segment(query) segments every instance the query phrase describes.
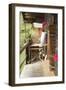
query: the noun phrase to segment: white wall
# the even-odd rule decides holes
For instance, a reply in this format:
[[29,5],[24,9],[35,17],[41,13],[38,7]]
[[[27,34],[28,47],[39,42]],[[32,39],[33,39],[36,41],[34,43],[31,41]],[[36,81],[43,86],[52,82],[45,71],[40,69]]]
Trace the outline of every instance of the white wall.
[[63,6],[64,5],[65,7],[65,0],[0,0],[0,90],[2,89],[3,90],[23,90],[21,89],[26,90],[32,90],[36,89],[37,90],[45,90],[43,89],[47,90],[51,90],[55,89],[56,90],[61,90],[59,89],[64,90],[65,90],[66,84],[60,84],[56,85],[58,84],[52,85],[45,85],[35,86],[31,86],[27,87],[29,86],[23,87],[13,87],[15,88],[8,86],[8,37],[9,39],[8,34],[8,4],[11,3],[24,3],[28,4],[26,3],[32,4],[36,4],[51,5],[59,5]]

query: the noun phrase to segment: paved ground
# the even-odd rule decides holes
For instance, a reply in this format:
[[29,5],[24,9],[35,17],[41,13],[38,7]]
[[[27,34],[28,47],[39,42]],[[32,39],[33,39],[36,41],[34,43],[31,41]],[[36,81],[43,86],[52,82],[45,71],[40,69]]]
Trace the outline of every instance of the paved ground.
[[47,61],[39,61],[35,63],[31,64],[29,64],[25,65],[20,77],[24,78],[25,77],[35,77],[48,76],[54,76],[54,75],[53,71],[50,71],[49,66],[49,60],[45,60]]

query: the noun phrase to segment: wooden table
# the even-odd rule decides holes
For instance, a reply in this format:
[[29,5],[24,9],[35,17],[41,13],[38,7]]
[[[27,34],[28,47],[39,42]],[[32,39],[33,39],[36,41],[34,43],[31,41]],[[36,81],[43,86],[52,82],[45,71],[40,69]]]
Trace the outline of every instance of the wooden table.
[[[39,56],[36,55],[38,54],[39,55],[40,50],[42,50],[45,46],[46,48],[47,44],[44,44],[44,46],[42,46],[39,44],[33,44],[29,46],[29,56],[30,62],[34,60],[33,59],[38,58],[39,60]],[[32,51],[38,51],[34,57],[32,58],[31,57]]]

